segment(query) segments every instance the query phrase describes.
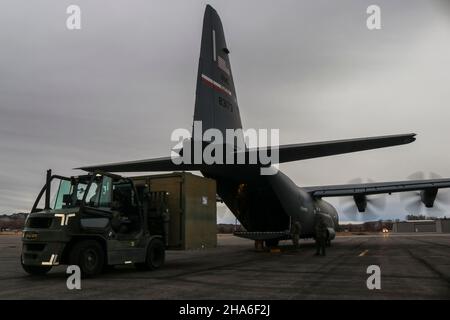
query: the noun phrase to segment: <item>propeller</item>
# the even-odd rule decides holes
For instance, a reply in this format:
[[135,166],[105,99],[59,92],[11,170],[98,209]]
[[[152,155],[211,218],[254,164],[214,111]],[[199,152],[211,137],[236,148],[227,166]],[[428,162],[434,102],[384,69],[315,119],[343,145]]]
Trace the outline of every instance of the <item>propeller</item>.
[[[342,213],[347,215],[348,217],[352,217],[353,220],[358,220],[364,217],[365,219],[370,217],[373,218],[378,216],[382,212],[386,205],[386,197],[382,195],[356,195],[353,197],[342,197],[339,202],[342,209]],[[351,180],[350,179],[349,184],[360,184],[364,181],[360,178],[355,179]],[[366,179],[368,183],[373,183],[374,181],[370,179]]]
[[[405,208],[408,214],[419,215],[424,209],[426,214],[432,211],[436,213],[443,214],[446,210],[446,205],[450,204],[450,192],[446,189],[432,189],[428,190],[422,190],[400,193],[400,200],[405,203]],[[435,173],[431,172],[429,174],[425,174],[423,171],[419,171],[412,174],[407,179],[414,180],[441,179],[442,177]],[[431,207],[426,207],[426,202],[434,205]],[[432,201],[435,196],[434,202]]]

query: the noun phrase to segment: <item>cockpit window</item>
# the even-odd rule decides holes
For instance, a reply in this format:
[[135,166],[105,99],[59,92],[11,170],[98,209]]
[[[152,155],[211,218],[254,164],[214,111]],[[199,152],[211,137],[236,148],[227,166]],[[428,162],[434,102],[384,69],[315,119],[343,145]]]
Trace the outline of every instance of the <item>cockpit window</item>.
[[99,207],[110,207],[111,205],[111,199],[112,195],[111,194],[112,178],[105,176],[104,175],[102,183],[101,188],[99,203]]
[[60,181],[53,208],[57,210],[60,209],[79,207],[86,191],[88,183],[87,179],[73,179],[69,180],[60,180]]
[[[98,175],[93,177],[91,174],[83,176],[68,178],[57,176],[53,176],[51,182],[51,196],[50,209],[56,210],[63,209],[80,207],[84,198],[87,206],[108,208],[111,206],[112,198],[113,180],[111,177]],[[44,207],[45,194],[47,186],[44,187],[34,205],[32,211],[35,212],[42,211]]]
[[93,207],[110,207],[111,203],[111,196],[112,178],[105,176],[99,178],[94,180],[90,185],[88,193],[86,197],[86,205]]
[[58,190],[53,208],[56,209],[61,209],[63,206],[63,195],[72,193],[71,192],[71,185],[70,181],[64,180],[60,180],[60,182]]

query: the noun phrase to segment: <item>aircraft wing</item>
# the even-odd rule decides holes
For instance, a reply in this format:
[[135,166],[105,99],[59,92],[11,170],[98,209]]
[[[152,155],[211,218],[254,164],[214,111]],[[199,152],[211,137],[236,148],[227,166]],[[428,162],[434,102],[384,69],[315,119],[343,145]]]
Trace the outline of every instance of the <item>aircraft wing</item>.
[[[409,134],[393,135],[362,138],[342,140],[338,140],[298,144],[282,145],[277,148],[279,152],[279,163],[295,161],[348,153],[381,148],[405,144],[415,141],[415,136],[414,132]],[[244,151],[247,153],[258,153],[267,150],[268,148],[257,148]]]
[[391,182],[378,182],[374,183],[352,184],[339,185],[319,186],[301,188],[309,193],[314,197],[320,198],[321,197],[332,197],[347,196],[364,195],[401,192],[420,190],[430,190],[442,188],[450,188],[450,179],[430,179],[426,180],[414,180]]
[[[415,141],[415,134],[410,134],[394,135],[364,138],[318,142],[299,144],[283,145],[276,148],[279,152],[279,163],[294,161],[347,153],[407,144]],[[124,162],[97,165],[78,168],[79,169],[91,172],[95,171],[116,172],[173,171],[190,171],[203,170],[209,167],[205,164],[174,164],[170,157],[158,158]],[[254,155],[259,160],[259,153],[269,148],[258,148],[256,149],[250,149],[243,151],[248,159]]]
[[97,165],[75,168],[82,170],[90,172],[98,171],[105,172],[143,172],[147,171],[151,172],[160,171],[191,171],[200,170],[201,165],[191,164],[181,164],[177,165],[172,161],[171,157],[160,157],[162,158],[157,158],[141,160]]

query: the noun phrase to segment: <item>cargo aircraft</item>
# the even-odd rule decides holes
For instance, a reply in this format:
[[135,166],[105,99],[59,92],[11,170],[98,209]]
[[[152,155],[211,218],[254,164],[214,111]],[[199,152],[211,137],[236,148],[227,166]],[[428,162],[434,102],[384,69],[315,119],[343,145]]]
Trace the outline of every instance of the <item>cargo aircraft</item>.
[[[280,171],[271,175],[261,175],[260,168],[269,166],[260,162],[252,164],[238,164],[176,163],[172,156],[159,158],[89,166],[78,168],[90,172],[132,172],[177,171],[199,171],[205,176],[216,180],[218,195],[245,228],[247,232],[242,232],[237,235],[248,238],[265,241],[267,245],[276,245],[280,239],[291,239],[295,235],[300,238],[310,238],[315,236],[315,217],[321,216],[327,223],[329,240],[333,240],[338,223],[338,214],[335,208],[323,199],[329,197],[352,197],[355,205],[359,212],[364,213],[374,194],[380,194],[416,191],[417,202],[421,202],[427,207],[433,207],[439,188],[450,188],[450,179],[436,179],[321,186],[309,187],[299,187],[287,176]],[[230,61],[230,51],[226,44],[222,23],[216,10],[207,4],[204,16],[197,80],[194,121],[201,122],[203,131],[210,129],[216,129],[224,134],[227,129],[240,130],[242,126]],[[406,134],[273,146],[278,153],[278,163],[282,163],[407,144],[415,141],[415,133]],[[232,157],[244,156],[248,159],[260,153],[264,148],[250,148],[245,145],[242,149],[233,146]],[[214,142],[194,138],[203,134],[193,133],[188,145],[200,144],[203,148]],[[180,158],[186,150],[186,143],[184,148],[178,151]]]

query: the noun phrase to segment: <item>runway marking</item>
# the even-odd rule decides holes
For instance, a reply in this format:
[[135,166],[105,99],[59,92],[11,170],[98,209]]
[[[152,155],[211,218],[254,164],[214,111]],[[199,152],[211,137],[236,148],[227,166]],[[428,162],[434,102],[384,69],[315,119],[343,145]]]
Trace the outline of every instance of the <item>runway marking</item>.
[[358,255],[360,257],[365,256],[368,252],[370,250],[365,250]]

